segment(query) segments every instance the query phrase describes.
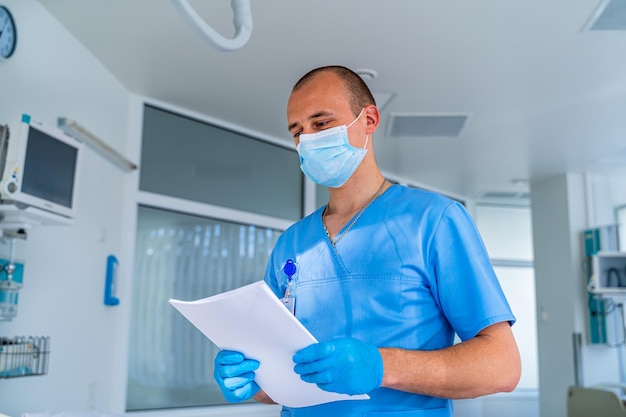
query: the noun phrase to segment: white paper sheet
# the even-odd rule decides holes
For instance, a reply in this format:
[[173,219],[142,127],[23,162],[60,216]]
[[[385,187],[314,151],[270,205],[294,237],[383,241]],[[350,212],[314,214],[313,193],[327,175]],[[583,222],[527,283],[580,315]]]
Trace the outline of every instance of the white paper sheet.
[[294,317],[274,294],[263,280],[239,288],[210,297],[194,301],[169,300],[169,302],[220,349],[240,351],[248,358],[256,359],[261,363],[256,373],[255,381],[275,402],[290,407],[300,407],[316,405],[339,400],[370,399],[367,395],[350,395],[327,392],[320,389],[314,384],[303,382],[293,369],[294,364],[291,358],[299,350],[317,341],[304,326]]

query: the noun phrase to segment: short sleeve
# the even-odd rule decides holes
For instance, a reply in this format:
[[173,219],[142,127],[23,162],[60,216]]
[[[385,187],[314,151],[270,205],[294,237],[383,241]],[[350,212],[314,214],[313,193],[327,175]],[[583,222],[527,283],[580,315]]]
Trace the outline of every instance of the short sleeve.
[[450,324],[462,340],[470,339],[487,326],[503,321],[513,324],[515,319],[490,262],[485,246],[473,221],[463,206],[455,202],[445,209],[436,227],[429,246],[428,257],[431,268],[431,290]]

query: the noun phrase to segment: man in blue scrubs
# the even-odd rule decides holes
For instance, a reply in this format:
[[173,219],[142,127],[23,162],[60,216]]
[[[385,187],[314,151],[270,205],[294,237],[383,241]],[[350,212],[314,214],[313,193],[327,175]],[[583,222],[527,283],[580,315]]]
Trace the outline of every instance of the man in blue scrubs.
[[[370,400],[348,400],[300,408],[284,408],[280,416],[452,416],[452,399],[470,398],[515,389],[522,371],[517,346],[510,328],[515,319],[502,292],[477,229],[462,205],[438,194],[388,183],[381,173],[374,156],[373,135],[379,126],[380,114],[370,91],[359,76],[347,68],[335,66],[315,69],[304,76],[293,88],[287,107],[288,128],[297,146],[303,172],[313,181],[329,188],[330,202],[289,228],[279,238],[266,269],[265,281],[319,342],[294,354],[295,371],[304,380],[328,391],[350,394],[369,394]],[[260,364],[237,352],[221,351],[215,360],[215,377],[228,401],[239,402],[253,397],[260,402],[273,402],[254,382],[254,371]],[[462,342],[453,344],[456,333]]]

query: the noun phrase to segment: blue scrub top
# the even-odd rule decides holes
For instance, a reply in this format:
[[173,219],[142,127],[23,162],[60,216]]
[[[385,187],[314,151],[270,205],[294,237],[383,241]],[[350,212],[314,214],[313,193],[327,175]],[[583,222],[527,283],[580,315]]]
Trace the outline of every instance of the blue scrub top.
[[[515,320],[493,270],[483,243],[473,222],[462,205],[438,194],[397,185],[393,185],[371,204],[334,248],[326,235],[322,221],[323,207],[290,227],[280,237],[272,253],[264,279],[279,298],[283,296],[289,279],[282,269],[289,258],[297,264],[290,291],[296,299],[295,315],[320,342],[342,337],[353,337],[379,347],[393,347],[416,350],[437,350],[453,345],[455,332],[462,341],[473,337],[483,328],[498,322]],[[363,401],[342,401],[302,408],[283,408],[282,416],[384,416],[392,412],[402,416],[452,416],[452,404],[450,400],[380,388],[369,393],[371,399]]]

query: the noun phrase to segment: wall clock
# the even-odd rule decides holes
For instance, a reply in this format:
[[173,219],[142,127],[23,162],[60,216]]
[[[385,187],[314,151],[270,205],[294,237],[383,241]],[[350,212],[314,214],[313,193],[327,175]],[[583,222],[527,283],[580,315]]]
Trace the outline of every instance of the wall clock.
[[0,60],[8,59],[15,52],[17,41],[17,36],[15,23],[9,9],[4,6],[0,5]]

